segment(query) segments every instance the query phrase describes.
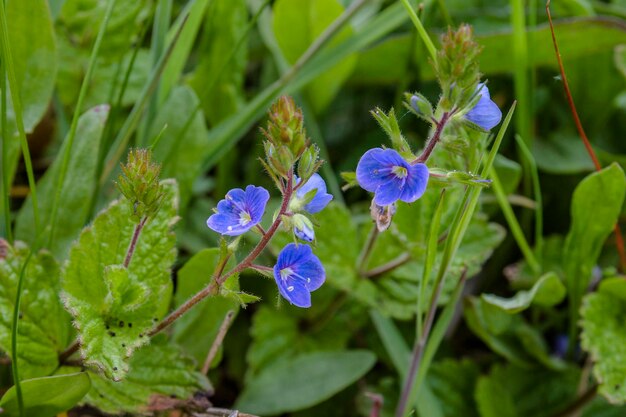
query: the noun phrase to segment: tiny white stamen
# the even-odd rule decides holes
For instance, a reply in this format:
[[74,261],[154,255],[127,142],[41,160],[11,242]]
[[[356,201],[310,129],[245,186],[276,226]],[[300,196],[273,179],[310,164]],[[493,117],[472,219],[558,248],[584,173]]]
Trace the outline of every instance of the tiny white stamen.
[[228,226],[227,229],[228,231],[232,231],[233,227],[232,226]]
[[394,166],[391,171],[397,178],[406,178],[408,175],[408,171],[405,167],[399,166]]
[[290,292],[292,292],[294,290],[294,286],[290,286],[286,288],[288,289],[287,290]]

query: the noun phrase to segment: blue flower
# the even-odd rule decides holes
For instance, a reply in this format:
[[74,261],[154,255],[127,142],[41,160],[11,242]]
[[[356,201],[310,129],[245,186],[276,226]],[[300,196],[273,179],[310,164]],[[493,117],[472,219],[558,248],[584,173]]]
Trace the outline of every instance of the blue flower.
[[308,245],[302,244],[298,245],[291,243],[284,247],[278,256],[277,262],[274,268],[274,275],[280,294],[293,305],[306,308],[311,306],[311,297],[310,292],[314,291],[320,287],[325,281],[325,271],[319,259],[313,254],[311,249]]
[[293,225],[293,229],[294,233],[297,238],[307,242],[311,242],[315,239],[315,235],[313,225],[311,221],[305,216],[301,214],[294,214],[292,218]]
[[409,164],[399,153],[392,149],[375,148],[366,152],[361,158],[357,166],[356,173],[358,184],[366,190],[375,193],[374,203],[380,206],[387,206],[399,200],[409,203],[419,199],[425,191],[429,176],[427,165],[421,163]]
[[478,83],[477,90],[480,97],[477,103],[464,117],[471,122],[485,130],[489,131],[499,123],[502,117],[501,111],[495,103],[490,98],[490,94],[487,86],[483,83]]
[[252,185],[248,185],[245,190],[238,188],[230,190],[226,195],[225,198],[218,203],[216,213],[210,216],[207,222],[207,226],[213,230],[223,235],[236,236],[243,234],[249,230],[260,222],[265,211],[266,205],[269,199],[269,193],[266,189]]
[[[314,189],[317,190],[312,200],[302,208],[310,214],[314,214],[322,211],[333,198],[331,194],[327,193],[327,187],[323,179],[319,174],[315,173],[309,178],[307,182],[297,189],[296,194],[296,198],[300,200],[304,199],[307,193]],[[300,183],[300,179],[296,178],[296,184]]]

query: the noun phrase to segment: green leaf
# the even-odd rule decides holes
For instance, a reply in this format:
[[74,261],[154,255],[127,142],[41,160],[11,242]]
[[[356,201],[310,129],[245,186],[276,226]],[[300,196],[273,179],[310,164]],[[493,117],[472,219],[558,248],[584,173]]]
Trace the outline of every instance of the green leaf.
[[[87,373],[82,372],[72,374],[58,375],[21,381],[21,387],[24,400],[24,413],[29,417],[50,417],[68,410],[77,404],[90,390],[91,382]],[[12,386],[4,395],[0,401],[0,406],[3,410],[3,416],[16,417],[20,416],[16,391]]]
[[555,174],[572,174],[582,172],[588,172],[594,169],[593,161],[589,157],[589,155],[583,143],[577,135],[573,132],[557,132],[542,140],[534,141],[532,152],[536,160],[538,166],[542,171]]
[[[221,296],[214,296],[204,299],[174,323],[173,339],[179,344],[201,364],[204,360],[208,351],[215,338],[227,312],[231,310],[237,312],[239,308],[239,303],[232,299]],[[220,251],[217,247],[201,251],[188,260],[178,272],[177,287],[174,301],[177,308],[196,293],[208,285],[211,281],[213,272],[220,258]],[[226,283],[237,285],[238,276],[232,276]],[[229,269],[235,264],[231,260],[225,268]]]
[[245,0],[213,0],[209,5],[204,23],[204,27],[198,52],[201,58],[190,80],[190,84],[200,99],[205,114],[210,123],[214,125],[231,115],[243,104],[243,85],[246,65],[247,51],[245,44],[238,49],[233,59],[228,61],[233,49],[245,30],[248,15]]
[[[47,0],[34,0],[29,2],[19,1],[14,1],[6,3],[7,27],[17,84],[19,88],[25,132],[30,133],[45,114],[52,96],[57,70],[57,50],[52,21]],[[11,184],[18,163],[20,152],[20,143],[12,105],[9,100],[7,111],[8,121],[7,154],[6,159],[8,166],[4,172],[8,173],[9,179],[7,183]]]
[[450,359],[446,359],[442,361],[433,363],[428,373],[427,381],[430,387],[442,406],[444,417],[454,417],[458,416],[471,417],[477,416],[476,405],[473,395],[474,389],[480,375],[480,371],[478,366],[474,361],[467,359],[457,361]]
[[481,417],[521,417],[525,416],[542,417],[548,417],[553,416],[564,409],[576,399],[577,386],[580,378],[580,369],[573,367],[568,367],[564,371],[558,372],[541,369],[525,369],[512,365],[493,365],[489,375],[480,378],[475,392],[475,397]]
[[[274,5],[273,29],[278,44],[289,63],[294,64],[297,60],[323,31],[343,12],[343,6],[336,0],[279,0]],[[356,55],[350,54],[309,83],[306,89],[307,95],[316,113],[320,113],[329,105],[353,70],[356,63]],[[349,27],[345,27],[328,43],[331,47],[344,41],[352,35],[352,31]]]
[[124,381],[116,382],[112,381],[91,372],[92,388],[85,398],[85,402],[94,406],[104,412],[114,414],[143,412],[154,394],[170,397],[175,397],[183,400],[188,398],[198,391],[211,391],[210,383],[206,377],[195,370],[194,361],[183,355],[177,346],[165,342],[164,337],[157,337],[151,344],[139,350],[130,361],[130,371]]
[[490,294],[482,294],[481,297],[485,302],[497,307],[510,314],[515,314],[528,308],[532,304],[542,305],[547,307],[555,305],[559,303],[564,299],[566,291],[565,287],[556,273],[550,272],[545,274],[535,283],[531,289],[527,291],[523,290],[518,292],[513,298],[505,298]]
[[203,160],[203,151],[208,139],[207,129],[201,112],[196,112],[193,118],[189,121],[189,117],[195,109],[199,101],[193,90],[186,86],[174,88],[168,100],[161,107],[153,123],[148,138],[155,138],[165,128],[153,150],[154,159],[162,163],[162,169],[161,176],[165,178],[176,178],[180,188],[181,207],[185,207],[192,193],[193,182],[201,173],[201,167]]
[[134,350],[148,342],[147,332],[167,311],[170,303],[172,288],[170,270],[176,258],[175,237],[171,229],[177,218],[178,200],[176,183],[172,181],[163,181],[165,196],[160,210],[156,216],[148,221],[140,234],[134,254],[128,268],[122,266],[135,226],[131,216],[132,204],[124,199],[117,200],[97,216],[92,225],[84,229],[75,245],[71,248],[69,258],[63,272],[64,299],[66,307],[73,315],[75,327],[79,330],[80,350],[85,364],[101,371],[108,378],[118,381],[128,372],[128,360]]
[[[77,237],[89,218],[89,208],[92,192],[96,185],[96,172],[98,153],[103,131],[109,112],[108,106],[99,106],[91,109],[81,116],[78,122],[75,144],[73,146],[59,202],[57,222],[53,243],[49,250],[59,259],[65,259],[70,245]],[[16,221],[16,237],[33,245],[39,239],[44,242],[48,241],[50,227],[49,220],[61,166],[61,158],[57,158],[38,183],[39,209],[42,223],[47,225],[41,237],[35,236],[32,200],[28,198],[20,211]],[[65,140],[59,154],[60,156],[68,144]]]
[[[70,328],[69,317],[63,308],[58,296],[60,288],[59,279],[59,266],[48,251],[41,251],[31,257],[25,271],[20,311],[21,315],[18,331],[18,364],[21,377],[26,379],[49,375],[58,367],[58,354],[66,347]],[[29,248],[21,242],[16,242],[15,246],[8,246],[5,258],[0,257],[0,348],[6,352],[10,352],[12,321],[17,284],[21,270],[30,252]]]
[[583,349],[589,352],[594,363],[593,372],[599,383],[599,392],[610,402],[614,404],[624,404],[626,400],[626,364],[622,359],[626,353],[626,324],[623,319],[626,312],[626,282],[623,277],[602,280],[598,292],[590,294],[584,297],[581,310],[582,326],[581,342]]
[[274,415],[306,408],[331,397],[359,379],[369,371],[376,361],[375,355],[367,351],[345,351],[341,352],[321,352],[302,355],[281,361],[263,371],[247,385],[236,403],[236,408],[246,412],[262,415]]
[[570,318],[572,327],[576,324],[581,297],[587,288],[592,276],[592,270],[596,263],[605,240],[612,231],[620,213],[626,192],[626,177],[622,169],[616,162],[598,172],[588,175],[576,188],[572,197],[571,210],[572,220],[569,232],[565,241],[563,252],[563,261],[568,292],[570,299]]

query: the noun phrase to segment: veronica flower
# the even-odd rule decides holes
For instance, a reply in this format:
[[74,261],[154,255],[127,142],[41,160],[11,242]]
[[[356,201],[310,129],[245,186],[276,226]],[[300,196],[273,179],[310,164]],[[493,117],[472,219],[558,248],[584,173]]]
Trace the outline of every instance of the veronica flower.
[[[307,193],[313,190],[317,190],[312,200],[305,205],[304,205],[303,209],[309,213],[314,214],[322,211],[333,198],[331,194],[327,193],[327,187],[324,180],[319,174],[315,173],[296,191],[296,198],[300,200],[304,199]],[[300,182],[300,178],[296,178],[296,185]]]
[[415,201],[421,197],[425,191],[429,176],[427,165],[421,163],[409,164],[399,153],[392,149],[373,148],[366,152],[361,158],[357,166],[356,175],[359,185],[366,190],[375,193],[374,203],[379,206],[387,206],[399,200],[409,203]]
[[499,123],[502,117],[501,111],[495,103],[490,98],[490,94],[487,86],[483,83],[479,83],[477,87],[478,94],[480,97],[477,103],[464,117],[471,122],[485,130],[489,131]]
[[274,268],[274,275],[280,294],[293,305],[306,308],[311,306],[311,292],[319,288],[325,282],[325,271],[318,257],[313,254],[311,249],[308,245],[302,244],[298,245],[291,243],[284,247],[278,256],[277,262]]
[[211,215],[207,221],[207,226],[213,230],[223,235],[236,236],[243,234],[255,226],[260,222],[265,211],[266,205],[269,199],[269,193],[266,189],[252,185],[248,185],[245,190],[238,188],[230,190],[226,195],[225,198],[218,203],[215,214]]
[[315,235],[313,225],[311,221],[305,216],[301,214],[294,214],[292,218],[293,225],[293,229],[294,233],[297,238],[307,242],[311,242],[315,239]]

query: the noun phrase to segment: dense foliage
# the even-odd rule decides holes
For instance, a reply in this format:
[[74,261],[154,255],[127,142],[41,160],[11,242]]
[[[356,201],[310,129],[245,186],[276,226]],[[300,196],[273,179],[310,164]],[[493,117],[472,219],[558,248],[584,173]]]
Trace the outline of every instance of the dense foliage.
[[626,257],[620,225],[624,218],[626,148],[622,136],[626,106],[626,1],[559,0],[551,6],[560,55],[555,50],[545,5],[533,0],[392,0],[5,0],[0,6],[0,137],[1,141],[0,268],[0,415],[30,417],[123,415],[194,416],[418,416],[422,417],[617,416],[626,414]]

